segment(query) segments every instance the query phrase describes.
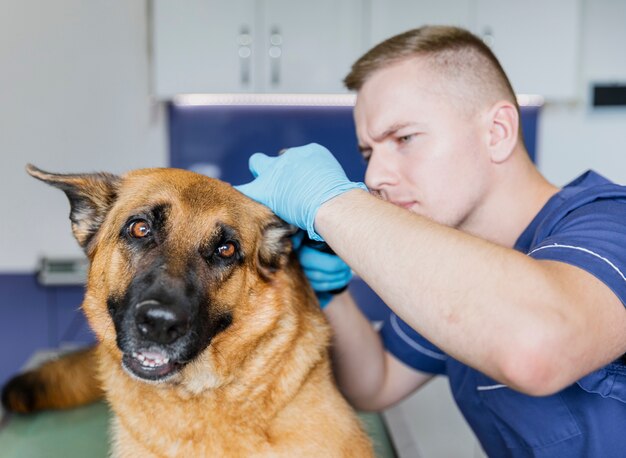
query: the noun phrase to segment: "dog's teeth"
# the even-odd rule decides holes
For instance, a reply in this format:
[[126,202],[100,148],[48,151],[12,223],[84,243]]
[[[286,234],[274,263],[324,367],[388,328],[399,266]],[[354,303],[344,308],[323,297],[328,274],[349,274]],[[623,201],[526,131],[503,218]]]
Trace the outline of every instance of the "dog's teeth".
[[131,352],[132,357],[139,361],[142,366],[147,367],[153,368],[162,366],[167,364],[170,362],[170,358],[165,356],[159,356],[155,353],[151,353],[147,356],[140,352],[136,352]]

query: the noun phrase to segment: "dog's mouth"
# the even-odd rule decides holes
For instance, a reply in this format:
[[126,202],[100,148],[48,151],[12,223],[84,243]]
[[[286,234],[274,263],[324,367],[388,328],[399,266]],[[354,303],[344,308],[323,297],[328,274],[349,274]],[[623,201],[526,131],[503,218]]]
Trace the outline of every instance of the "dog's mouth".
[[130,353],[124,353],[122,361],[123,368],[133,376],[146,381],[165,381],[176,373],[182,368],[183,364],[172,359],[166,353],[156,350],[142,350],[140,351],[133,351]]

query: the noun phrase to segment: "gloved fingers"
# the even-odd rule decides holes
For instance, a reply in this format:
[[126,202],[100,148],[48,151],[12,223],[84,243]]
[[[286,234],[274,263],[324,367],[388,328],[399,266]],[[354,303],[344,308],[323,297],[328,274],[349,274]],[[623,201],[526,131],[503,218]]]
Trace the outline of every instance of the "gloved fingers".
[[254,178],[252,181],[241,185],[234,186],[235,189],[249,197],[262,203],[262,198],[259,194],[264,194],[262,187],[260,187],[256,178],[272,164],[272,160],[277,158],[272,158],[262,153],[256,153],[249,157],[249,169]]
[[336,255],[322,252],[306,245],[303,245],[298,252],[299,260],[302,266],[306,269],[313,269],[320,272],[333,273],[344,270],[350,270],[349,266],[339,257]]
[[255,178],[266,171],[267,169],[271,167],[274,162],[279,159],[276,157],[270,157],[263,153],[256,153],[249,157],[249,167],[250,171]]
[[253,181],[240,185],[233,186],[234,188],[248,197],[259,202],[260,202],[257,190],[257,187],[254,179]]
[[349,279],[346,281],[340,281],[330,282],[318,284],[310,284],[317,293],[328,292],[336,290],[340,290],[349,284]]
[[349,268],[340,270],[330,273],[317,270],[310,268],[305,267],[303,270],[310,282],[330,283],[339,282],[347,282],[352,276],[352,272]]
[[309,282],[315,291],[319,292],[324,291],[330,291],[344,287],[349,283],[352,277],[351,271],[346,271],[334,276],[322,275],[318,272],[305,270],[305,274]]
[[291,148],[279,156],[271,157],[261,153],[253,154],[249,160],[249,168],[255,179],[251,182],[236,188],[251,198],[267,206],[281,218],[291,224],[307,230],[310,238],[314,240],[323,240],[315,230],[315,216],[321,205],[330,199],[353,188],[364,188],[363,184],[350,181],[346,176],[341,166],[327,149],[317,144],[310,144],[302,147]]
[[300,156],[323,158],[324,159],[339,164],[335,157],[330,152],[327,148],[319,144],[315,143],[311,143],[307,144],[294,147],[288,148],[283,150],[283,154],[296,154]]

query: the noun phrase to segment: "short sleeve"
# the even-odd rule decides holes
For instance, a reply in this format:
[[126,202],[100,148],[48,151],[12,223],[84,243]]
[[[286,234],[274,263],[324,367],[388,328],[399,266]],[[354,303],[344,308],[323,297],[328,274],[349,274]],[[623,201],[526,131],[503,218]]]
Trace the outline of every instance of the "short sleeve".
[[611,398],[626,403],[626,365],[620,361],[610,364],[595,371],[580,379],[577,383],[582,389],[590,393],[594,393],[606,398]]
[[[551,234],[530,250],[529,255],[536,259],[560,261],[576,266],[589,272],[603,282],[614,292],[624,305],[626,304],[626,199],[602,199],[585,204],[566,215],[554,228]],[[626,366],[623,361],[617,361],[594,371],[576,382],[583,390],[607,398],[611,398],[626,403]]]
[[383,326],[379,331],[386,349],[398,359],[408,366],[420,371],[435,374],[445,374],[446,370],[446,363],[448,356],[414,330],[394,313],[390,312],[383,322]]
[[592,202],[578,208],[569,213],[554,227],[549,236],[545,238],[536,246],[531,248],[529,255],[535,259],[560,261],[576,266],[592,274],[604,283],[614,292],[624,305],[626,305],[626,199],[600,199]]

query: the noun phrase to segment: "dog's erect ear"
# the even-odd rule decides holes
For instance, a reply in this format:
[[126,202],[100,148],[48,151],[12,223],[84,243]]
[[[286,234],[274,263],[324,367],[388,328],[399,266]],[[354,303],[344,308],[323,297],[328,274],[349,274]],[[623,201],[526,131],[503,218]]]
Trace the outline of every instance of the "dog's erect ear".
[[297,231],[296,227],[292,226],[277,218],[264,227],[262,239],[258,254],[260,273],[268,280],[272,273],[280,269],[286,264],[292,249],[292,243],[290,237]]
[[73,234],[84,251],[89,252],[89,243],[100,227],[106,215],[116,198],[121,178],[115,175],[103,173],[83,174],[54,174],[43,171],[28,163],[26,170],[32,176],[64,191],[68,198],[71,206],[70,215]]

